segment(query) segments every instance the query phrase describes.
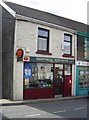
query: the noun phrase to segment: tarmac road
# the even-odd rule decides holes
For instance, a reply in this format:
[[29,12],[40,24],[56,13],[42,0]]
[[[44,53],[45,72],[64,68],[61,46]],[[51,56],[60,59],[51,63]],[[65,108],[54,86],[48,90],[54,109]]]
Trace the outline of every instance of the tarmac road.
[[82,99],[76,99],[68,100],[49,102],[38,103],[19,105],[6,106],[2,106],[2,110],[3,120],[6,118],[13,120],[11,119],[14,118],[21,118],[21,120],[22,120],[22,118],[49,118],[63,118],[63,120],[64,120],[64,118],[68,120],[68,119],[70,120],[70,118],[75,118],[79,120],[80,117],[80,120],[85,119],[83,118],[87,118],[89,112],[88,111],[88,101],[87,99],[89,98],[84,98]]

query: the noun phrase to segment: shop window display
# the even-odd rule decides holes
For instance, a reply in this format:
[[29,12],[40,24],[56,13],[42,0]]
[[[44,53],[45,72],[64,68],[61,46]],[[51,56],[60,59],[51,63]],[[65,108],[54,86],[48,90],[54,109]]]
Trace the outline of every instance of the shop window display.
[[63,74],[67,75],[71,75],[72,73],[71,74],[72,70],[71,65],[64,65],[65,73]]
[[54,86],[53,85],[53,65],[51,64],[35,63],[32,63],[31,66],[32,66],[32,70],[31,77],[29,78],[24,78],[24,87],[27,88],[36,88],[40,87],[41,88],[46,88]]
[[89,67],[80,67],[79,70],[79,88],[89,88]]

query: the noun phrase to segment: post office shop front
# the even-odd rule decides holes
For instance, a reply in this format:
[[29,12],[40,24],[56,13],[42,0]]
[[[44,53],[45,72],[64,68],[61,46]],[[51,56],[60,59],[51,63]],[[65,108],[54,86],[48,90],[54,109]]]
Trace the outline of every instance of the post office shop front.
[[[56,96],[54,95],[71,96],[71,85],[70,86],[69,88],[67,87],[68,81],[67,83],[67,79],[70,80],[70,79],[72,80],[72,68],[72,64],[74,64],[74,61],[72,60],[56,59],[51,58],[35,57],[30,57],[30,62],[24,62],[23,80],[23,98],[26,99],[30,99],[47,98],[51,98]],[[64,78],[66,78],[66,83],[64,79]],[[69,80],[70,83],[70,85],[72,81],[70,82]]]

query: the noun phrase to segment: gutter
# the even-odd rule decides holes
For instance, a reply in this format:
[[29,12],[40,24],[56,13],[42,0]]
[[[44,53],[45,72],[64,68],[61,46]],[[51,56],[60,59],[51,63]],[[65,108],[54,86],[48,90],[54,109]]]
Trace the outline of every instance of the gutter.
[[75,34],[76,31],[72,29],[68,28],[58,25],[57,25],[50,23],[40,20],[39,20],[32,18],[27,17],[17,14],[16,15],[16,20],[25,21],[39,24],[43,25],[54,28],[58,29],[69,32],[73,34]]

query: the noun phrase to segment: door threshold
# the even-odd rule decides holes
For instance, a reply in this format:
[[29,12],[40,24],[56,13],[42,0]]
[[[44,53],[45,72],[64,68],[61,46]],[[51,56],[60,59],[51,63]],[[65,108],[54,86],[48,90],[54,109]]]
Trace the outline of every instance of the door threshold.
[[62,95],[55,95],[55,98],[59,98],[63,96]]

